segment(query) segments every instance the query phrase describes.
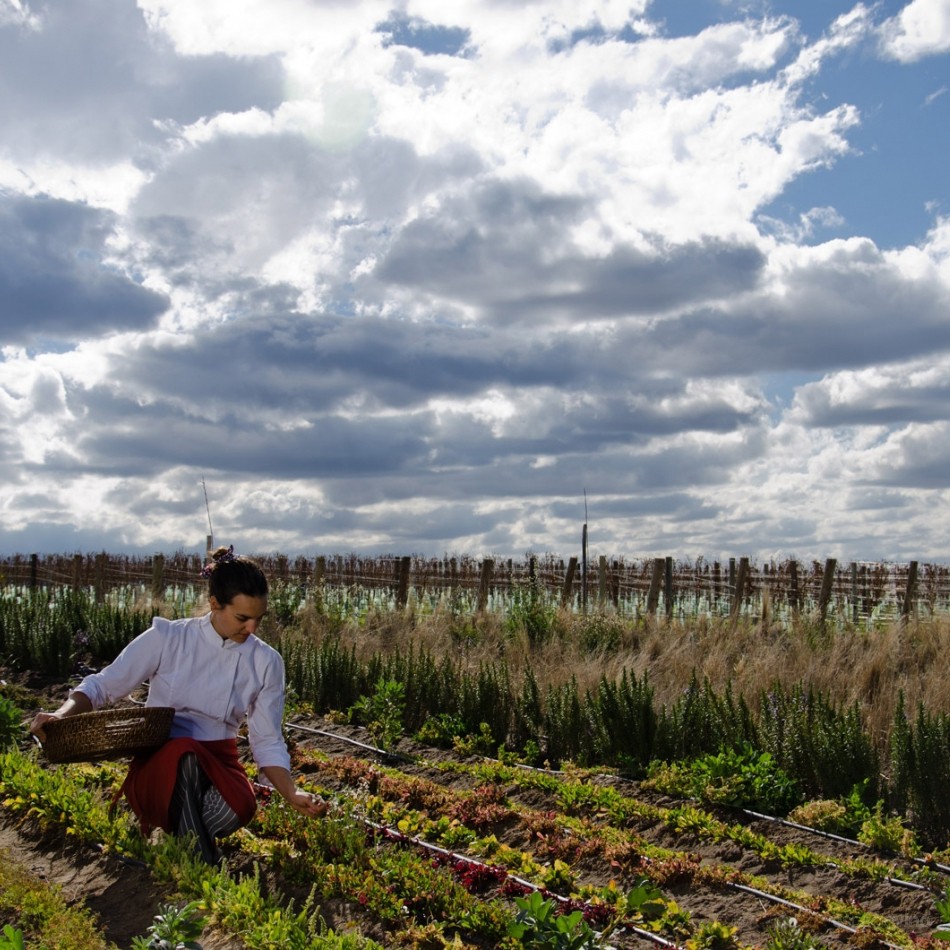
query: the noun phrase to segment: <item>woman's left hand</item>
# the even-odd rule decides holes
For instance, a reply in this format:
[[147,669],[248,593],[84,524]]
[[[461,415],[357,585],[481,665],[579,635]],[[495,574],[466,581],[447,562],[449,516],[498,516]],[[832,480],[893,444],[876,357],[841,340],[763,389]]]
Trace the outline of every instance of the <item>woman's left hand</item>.
[[319,795],[304,791],[296,787],[294,779],[289,770],[279,766],[265,766],[260,769],[271,784],[286,802],[300,814],[310,817],[321,817],[326,814],[329,809],[329,804]]
[[293,795],[287,799],[288,803],[297,811],[302,814],[309,817],[323,817],[329,809],[329,803],[319,795],[314,794],[295,789]]

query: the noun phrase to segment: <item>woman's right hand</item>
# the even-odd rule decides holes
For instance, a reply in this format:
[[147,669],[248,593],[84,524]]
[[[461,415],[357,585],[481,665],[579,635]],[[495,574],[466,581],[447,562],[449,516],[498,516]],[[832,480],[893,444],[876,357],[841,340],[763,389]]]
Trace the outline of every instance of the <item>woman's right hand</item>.
[[45,741],[45,724],[52,720],[63,718],[92,711],[92,703],[84,693],[77,691],[73,691],[62,705],[54,712],[41,711],[35,714],[28,731],[37,737],[41,742]]
[[29,732],[35,736],[42,742],[46,740],[45,726],[49,721],[62,718],[54,713],[39,711],[34,717],[29,726]]

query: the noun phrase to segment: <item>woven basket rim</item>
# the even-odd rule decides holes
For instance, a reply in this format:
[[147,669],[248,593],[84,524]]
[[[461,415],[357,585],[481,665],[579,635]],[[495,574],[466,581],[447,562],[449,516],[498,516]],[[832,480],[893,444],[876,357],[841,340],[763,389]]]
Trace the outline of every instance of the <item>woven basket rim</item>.
[[148,706],[144,707],[119,707],[85,713],[47,722],[44,727],[47,736],[42,746],[47,758],[52,763],[86,761],[102,759],[123,758],[164,743],[168,737],[175,711],[174,707]]

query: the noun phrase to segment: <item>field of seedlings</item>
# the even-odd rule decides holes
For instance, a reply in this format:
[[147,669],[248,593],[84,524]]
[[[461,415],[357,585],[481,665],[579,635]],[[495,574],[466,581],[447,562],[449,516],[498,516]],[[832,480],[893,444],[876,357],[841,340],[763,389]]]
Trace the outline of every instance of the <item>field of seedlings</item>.
[[[659,610],[626,611],[607,596],[579,610],[554,586],[524,575],[485,605],[448,588],[439,596],[381,597],[359,584],[303,585],[275,571],[263,637],[283,653],[288,677],[287,736],[298,781],[332,802],[325,819],[305,821],[260,785],[256,818],[223,843],[224,866],[213,869],[194,861],[180,841],[157,833],[145,840],[124,804],[113,801],[126,769],[123,760],[52,766],[24,731],[34,711],[56,707],[82,674],[105,665],[157,615],[183,616],[204,610],[201,590],[192,585],[8,583],[0,588],[0,946],[133,948],[195,946],[213,950],[313,947],[676,947],[701,948],[938,947],[950,915],[950,621],[934,611],[874,618],[801,608],[778,616],[765,597],[753,612],[731,610],[686,616]],[[125,702],[144,701],[145,685]]]

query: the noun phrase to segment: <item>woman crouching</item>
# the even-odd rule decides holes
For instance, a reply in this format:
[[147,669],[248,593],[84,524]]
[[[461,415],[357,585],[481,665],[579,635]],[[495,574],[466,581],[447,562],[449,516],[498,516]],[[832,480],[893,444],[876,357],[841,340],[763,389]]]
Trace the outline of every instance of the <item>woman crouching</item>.
[[150,682],[146,706],[169,706],[175,709],[169,740],[155,751],[134,757],[121,790],[146,834],[155,826],[178,836],[195,835],[197,851],[208,864],[221,860],[215,842],[250,822],[256,807],[255,793],[238,758],[236,735],[246,717],[251,754],[260,772],[289,805],[304,816],[321,817],[329,807],[323,799],[296,788],[290,769],[290,758],[282,732],[285,686],[284,663],[279,653],[255,635],[267,608],[268,582],[262,570],[253,560],[233,554],[233,548],[219,548],[201,574],[208,579],[210,612],[200,617],[178,620],[155,617],[150,628],[134,639],[109,666],[84,678],[55,712],[38,712],[29,728],[42,742],[46,722],[92,711],[118,702],[145,681]]

